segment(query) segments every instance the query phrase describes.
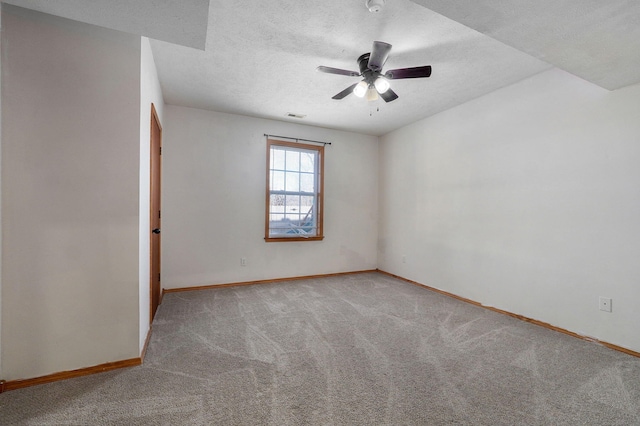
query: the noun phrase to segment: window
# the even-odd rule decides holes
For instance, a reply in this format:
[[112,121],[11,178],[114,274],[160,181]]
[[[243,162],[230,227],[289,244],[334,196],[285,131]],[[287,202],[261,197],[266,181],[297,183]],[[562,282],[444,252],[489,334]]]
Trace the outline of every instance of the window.
[[323,162],[324,146],[318,146],[272,140],[267,140],[267,177],[266,200],[265,238],[266,242],[285,241],[323,240],[322,220],[323,216]]

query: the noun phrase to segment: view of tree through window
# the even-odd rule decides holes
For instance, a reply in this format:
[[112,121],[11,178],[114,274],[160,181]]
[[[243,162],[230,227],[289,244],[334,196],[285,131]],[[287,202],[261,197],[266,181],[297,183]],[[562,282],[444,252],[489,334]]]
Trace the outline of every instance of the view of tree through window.
[[323,147],[296,143],[268,140],[267,214],[265,238],[269,241],[275,241],[309,239],[322,239],[322,167]]

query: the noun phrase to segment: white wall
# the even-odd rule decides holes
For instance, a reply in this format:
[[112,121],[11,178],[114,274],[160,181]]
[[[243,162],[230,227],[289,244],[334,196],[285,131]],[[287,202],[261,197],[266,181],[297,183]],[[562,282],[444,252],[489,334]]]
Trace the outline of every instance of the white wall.
[[[610,92],[554,69],[381,137],[380,150],[380,222],[379,265],[380,269],[493,306],[634,350],[640,352],[640,238],[640,85]],[[613,297],[613,313],[598,311],[598,296]]]
[[[372,269],[376,269],[377,213],[377,137],[282,122],[167,105],[165,109],[163,156],[163,235],[162,267],[164,288],[173,288],[286,277]],[[266,142],[264,133],[333,142],[325,150],[325,216],[323,241],[271,243],[264,242]],[[247,257],[247,267],[240,266],[240,257]]]
[[164,102],[149,39],[141,36],[140,83],[140,159],[139,244],[139,322],[140,329],[139,334],[139,347],[142,352],[150,326],[149,322],[150,314],[150,191],[150,134],[151,104],[153,103],[162,126],[163,120]]
[[3,378],[8,380],[33,377],[139,356],[138,282],[140,111],[140,38],[2,4],[2,11],[2,232],[2,348]]

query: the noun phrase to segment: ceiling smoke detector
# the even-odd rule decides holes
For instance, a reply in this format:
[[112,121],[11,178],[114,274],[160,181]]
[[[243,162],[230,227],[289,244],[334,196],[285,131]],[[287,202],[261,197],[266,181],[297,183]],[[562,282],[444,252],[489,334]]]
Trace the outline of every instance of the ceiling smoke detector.
[[369,11],[373,13],[376,13],[380,11],[384,5],[386,0],[366,0],[365,4]]

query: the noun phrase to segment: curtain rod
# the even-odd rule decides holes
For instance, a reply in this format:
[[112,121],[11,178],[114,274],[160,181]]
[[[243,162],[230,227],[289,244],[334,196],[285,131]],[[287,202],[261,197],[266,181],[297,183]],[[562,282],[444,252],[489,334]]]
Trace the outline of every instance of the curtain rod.
[[295,138],[283,136],[276,135],[264,134],[265,137],[273,137],[286,139],[295,140],[296,142],[301,141],[316,143],[326,145],[331,145],[331,142],[325,142],[312,140],[299,138]]

